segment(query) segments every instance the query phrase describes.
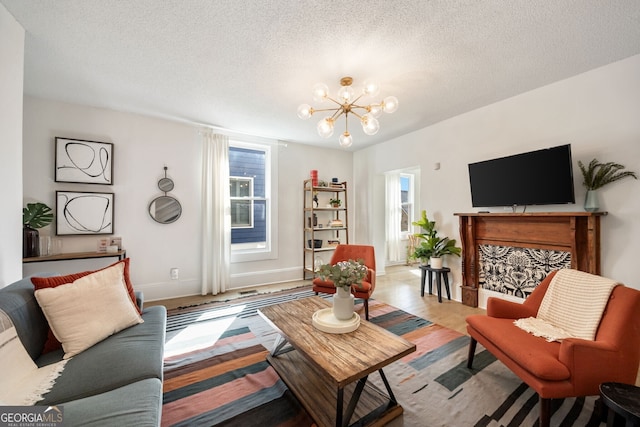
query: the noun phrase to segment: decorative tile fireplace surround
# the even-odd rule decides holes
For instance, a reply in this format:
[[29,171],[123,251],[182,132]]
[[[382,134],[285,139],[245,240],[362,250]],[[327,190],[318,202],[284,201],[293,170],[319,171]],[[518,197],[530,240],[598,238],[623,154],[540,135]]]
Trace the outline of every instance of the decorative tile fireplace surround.
[[474,307],[478,307],[478,288],[482,288],[525,299],[545,277],[549,272],[559,268],[572,268],[600,275],[600,219],[607,212],[551,212],[514,214],[502,213],[455,213],[459,217],[461,242],[463,250],[462,261],[462,303]]

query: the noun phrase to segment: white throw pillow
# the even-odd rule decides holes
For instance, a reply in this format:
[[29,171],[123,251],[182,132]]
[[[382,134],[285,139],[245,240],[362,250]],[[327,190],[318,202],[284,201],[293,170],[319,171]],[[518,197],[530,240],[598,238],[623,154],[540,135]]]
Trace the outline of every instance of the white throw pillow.
[[85,276],[73,282],[52,288],[38,289],[35,293],[36,298],[43,311],[53,333],[61,343],[65,353],[64,359],[68,359],[110,336],[128,327],[144,322],[131,302],[129,297],[124,279],[124,266],[121,262],[113,266]]

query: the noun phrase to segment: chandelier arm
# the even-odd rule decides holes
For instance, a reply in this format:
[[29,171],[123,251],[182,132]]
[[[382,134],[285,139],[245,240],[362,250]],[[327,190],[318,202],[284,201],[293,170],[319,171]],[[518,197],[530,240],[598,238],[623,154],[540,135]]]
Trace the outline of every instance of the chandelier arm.
[[339,108],[341,109],[336,109],[335,113],[333,114],[331,118],[334,120],[335,120],[341,116],[344,113],[346,118],[346,114],[343,108]]
[[351,105],[353,105],[363,96],[365,95],[363,94],[361,94],[351,102]]
[[[360,119],[362,119],[362,115],[359,114],[352,110],[349,112],[351,113]],[[360,108],[362,108],[361,106]]]
[[343,104],[334,99],[327,95],[326,98],[327,99],[331,101],[340,106],[344,105]]
[[316,112],[334,111],[338,111],[342,109],[341,107],[339,108],[335,108],[317,109],[313,109],[314,114]]
[[380,106],[377,104],[364,105],[360,105],[354,104],[353,103],[350,105],[352,109],[357,108],[363,109],[368,111],[373,106]]

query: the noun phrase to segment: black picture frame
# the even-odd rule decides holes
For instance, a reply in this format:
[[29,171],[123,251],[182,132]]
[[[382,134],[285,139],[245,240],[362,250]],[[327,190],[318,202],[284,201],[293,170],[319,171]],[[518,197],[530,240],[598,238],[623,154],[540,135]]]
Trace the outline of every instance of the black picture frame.
[[60,236],[71,235],[109,235],[114,234],[114,208],[115,194],[111,193],[68,191],[56,191],[56,235]]
[[114,143],[109,143],[67,138],[59,137],[55,137],[55,149],[54,182],[95,184],[104,185],[113,185],[113,165]]

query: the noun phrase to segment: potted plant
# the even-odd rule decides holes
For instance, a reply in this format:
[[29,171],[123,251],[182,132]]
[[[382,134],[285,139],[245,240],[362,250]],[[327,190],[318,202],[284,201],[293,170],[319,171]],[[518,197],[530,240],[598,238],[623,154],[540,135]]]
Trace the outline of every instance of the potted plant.
[[328,280],[332,281],[337,290],[333,297],[333,305],[332,309],[335,318],[339,320],[349,320],[353,317],[354,309],[354,297],[351,293],[351,286],[361,283],[368,273],[368,269],[364,264],[363,260],[350,260],[346,261],[340,261],[334,265],[328,264],[320,266],[317,274],[323,280]]
[[337,208],[341,206],[341,200],[336,198],[331,198],[329,201],[330,205],[335,208]]
[[586,166],[580,161],[577,162],[583,176],[583,184],[587,190],[584,207],[586,211],[593,212],[599,209],[598,199],[596,190],[610,183],[617,181],[626,177],[631,177],[638,179],[635,172],[622,170],[626,166],[613,162],[601,163],[595,158]]
[[423,233],[415,233],[415,236],[423,240],[417,245],[413,255],[414,258],[419,259],[426,265],[428,260],[432,268],[442,268],[442,258],[446,255],[450,255],[461,256],[461,248],[456,246],[456,240],[445,237],[439,237],[435,225],[435,221],[430,221],[427,216],[425,210],[423,210],[419,221],[412,222],[412,225],[421,227]]
[[28,203],[24,209],[23,207],[23,258],[40,256],[39,245],[39,234],[38,229],[47,226],[53,221],[53,216],[52,209],[45,204],[40,202],[36,203]]

